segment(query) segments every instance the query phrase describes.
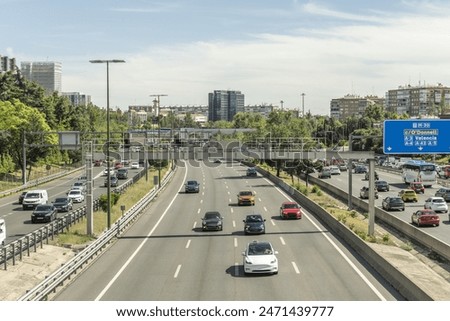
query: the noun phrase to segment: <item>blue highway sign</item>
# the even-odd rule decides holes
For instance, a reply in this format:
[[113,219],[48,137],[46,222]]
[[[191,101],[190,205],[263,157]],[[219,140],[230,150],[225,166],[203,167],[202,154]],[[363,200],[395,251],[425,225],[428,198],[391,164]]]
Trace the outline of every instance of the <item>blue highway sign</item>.
[[450,154],[450,120],[434,119],[414,119],[412,120],[388,120],[384,121],[383,136],[383,150],[385,154]]

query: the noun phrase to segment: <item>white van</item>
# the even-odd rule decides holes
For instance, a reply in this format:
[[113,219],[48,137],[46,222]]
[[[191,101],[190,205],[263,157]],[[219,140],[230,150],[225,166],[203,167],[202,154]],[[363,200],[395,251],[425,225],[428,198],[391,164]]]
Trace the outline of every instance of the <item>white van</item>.
[[34,209],[37,205],[42,204],[47,204],[48,202],[48,194],[46,190],[30,190],[32,191],[28,191],[24,198],[22,203],[23,209],[27,209],[29,208]]
[[6,238],[6,225],[4,219],[1,219],[0,217],[0,245],[4,245],[4,242]]

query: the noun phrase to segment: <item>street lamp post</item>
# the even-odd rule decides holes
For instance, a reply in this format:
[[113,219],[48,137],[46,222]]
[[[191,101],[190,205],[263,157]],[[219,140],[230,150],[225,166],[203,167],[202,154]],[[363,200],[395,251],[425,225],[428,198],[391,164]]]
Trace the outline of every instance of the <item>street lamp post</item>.
[[302,117],[306,116],[305,115],[304,106],[304,99],[305,93],[303,93],[301,94],[302,98]]
[[107,130],[106,149],[107,171],[107,229],[110,229],[111,225],[111,184],[110,179],[111,181],[110,172],[110,118],[109,95],[109,63],[125,63],[125,60],[113,59],[111,60],[90,60],[90,63],[106,63],[107,71]]

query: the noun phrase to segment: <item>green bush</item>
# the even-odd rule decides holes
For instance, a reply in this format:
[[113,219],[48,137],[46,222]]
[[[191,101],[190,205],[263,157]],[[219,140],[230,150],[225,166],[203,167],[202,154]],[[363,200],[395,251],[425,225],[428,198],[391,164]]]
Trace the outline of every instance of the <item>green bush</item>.
[[[108,207],[107,206],[108,201],[107,198],[107,194],[102,194],[99,198],[99,205],[101,209],[105,212],[107,212]],[[111,202],[110,207],[114,206],[118,201],[120,197],[120,194],[118,193],[111,193]]]
[[311,190],[312,193],[317,193],[321,192],[320,187],[316,186],[318,185],[313,185],[312,189]]

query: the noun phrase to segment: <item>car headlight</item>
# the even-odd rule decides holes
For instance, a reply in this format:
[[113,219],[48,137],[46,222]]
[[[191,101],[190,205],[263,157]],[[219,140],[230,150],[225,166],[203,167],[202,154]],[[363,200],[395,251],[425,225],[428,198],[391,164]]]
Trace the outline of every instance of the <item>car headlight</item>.
[[245,259],[245,263],[248,264],[252,264],[251,260],[247,257]]
[[272,264],[276,263],[277,261],[276,257],[275,259],[274,259],[271,261],[269,262]]

